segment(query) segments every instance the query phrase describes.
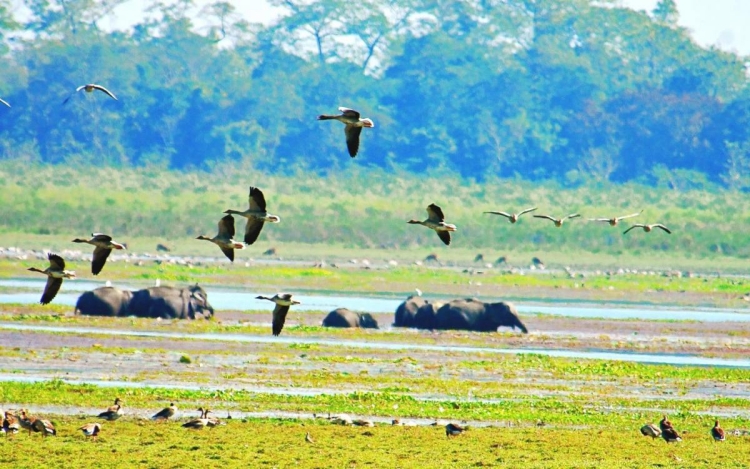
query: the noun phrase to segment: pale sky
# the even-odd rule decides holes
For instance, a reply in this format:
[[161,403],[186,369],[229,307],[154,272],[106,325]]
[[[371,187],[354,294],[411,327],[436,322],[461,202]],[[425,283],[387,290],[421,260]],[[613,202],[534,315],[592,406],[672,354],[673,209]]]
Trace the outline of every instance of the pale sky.
[[[714,46],[744,55],[750,55],[750,0],[676,0],[679,12],[679,24],[691,31],[696,42],[705,47]],[[249,22],[271,23],[284,12],[270,6],[266,0],[228,0]],[[101,22],[100,26],[116,29],[123,29],[136,22],[143,16],[143,5],[152,3],[147,0],[131,0],[116,9],[112,18]],[[658,0],[620,0],[621,5],[638,10],[652,11]],[[198,0],[198,4],[207,4],[210,0]],[[20,5],[20,0],[15,2]]]

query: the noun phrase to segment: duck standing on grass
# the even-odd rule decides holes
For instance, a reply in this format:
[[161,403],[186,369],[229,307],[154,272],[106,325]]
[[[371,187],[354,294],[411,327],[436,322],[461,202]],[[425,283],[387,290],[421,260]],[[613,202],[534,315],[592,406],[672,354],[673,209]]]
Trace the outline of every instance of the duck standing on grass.
[[73,279],[76,277],[75,271],[69,271],[65,270],[65,261],[59,255],[48,253],[49,267],[44,270],[32,267],[27,270],[45,274],[48,278],[40,303],[44,305],[49,303],[53,300],[60,289],[64,278]]
[[101,423],[89,423],[79,428],[83,433],[86,436],[91,438],[95,441],[98,437],[101,430]]
[[208,410],[201,407],[197,409],[200,413],[200,417],[189,421],[182,425],[183,428],[185,428],[201,430],[207,426],[208,426],[208,420],[207,416]]
[[459,435],[465,431],[466,431],[467,427],[463,427],[457,424],[452,423],[448,423],[445,428],[446,436],[448,437],[455,436]]
[[445,245],[450,245],[451,241],[451,237],[450,232],[457,231],[456,225],[445,223],[445,217],[441,208],[433,203],[427,207],[428,218],[423,221],[413,219],[407,222],[410,224],[419,224],[431,229],[434,230]]
[[642,434],[643,435],[652,437],[652,439],[658,438],[661,434],[661,430],[658,428],[653,424],[647,424],[643,426],[642,426],[640,430]]
[[156,414],[155,413],[150,419],[159,422],[163,422],[174,416],[177,410],[177,408],[174,403],[170,403],[170,406],[163,409]]
[[98,413],[98,417],[109,421],[113,421],[119,419],[123,415],[124,411],[121,404],[122,402],[119,397],[114,400],[114,405],[110,406],[107,410],[99,414]]
[[724,430],[720,427],[719,422],[718,420],[715,420],[715,424],[713,428],[711,430],[711,435],[714,441],[722,442],[725,441],[725,434]]
[[36,433],[41,433],[45,437],[49,435],[56,436],[56,430],[51,422],[47,420],[37,418],[32,416],[28,416],[26,410],[22,408],[19,420],[21,427],[29,431],[29,436],[32,431]]

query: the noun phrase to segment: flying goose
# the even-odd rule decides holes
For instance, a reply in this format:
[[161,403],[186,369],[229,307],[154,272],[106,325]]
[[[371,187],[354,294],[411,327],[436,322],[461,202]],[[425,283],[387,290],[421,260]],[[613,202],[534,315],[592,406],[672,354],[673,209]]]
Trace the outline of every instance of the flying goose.
[[658,428],[653,424],[645,424],[647,425],[642,426],[640,430],[640,431],[644,436],[648,436],[652,437],[652,439],[658,438],[661,434],[661,430]]
[[609,223],[610,226],[616,226],[621,220],[638,216],[644,211],[642,210],[639,212],[623,216],[610,218],[598,218],[588,219],[588,221],[604,222]]
[[532,207],[524,210],[518,213],[509,213],[497,211],[487,211],[483,213],[488,214],[494,214],[506,217],[510,223],[516,223],[521,216],[526,213],[532,212],[538,209],[536,207]]
[[9,434],[15,434],[19,432],[20,426],[17,420],[10,411],[5,411],[3,420],[2,421],[2,431],[6,436]]
[[427,207],[428,218],[425,221],[413,220],[408,221],[409,224],[419,224],[436,231],[437,234],[444,244],[450,245],[451,241],[451,237],[450,232],[457,231],[457,227],[452,224],[448,224],[444,222],[444,215],[442,209],[434,203]]
[[114,405],[110,406],[107,410],[99,414],[98,413],[98,417],[109,421],[113,421],[118,419],[125,413],[121,405],[122,401],[119,397],[114,400]]
[[274,336],[278,336],[282,330],[284,325],[285,319],[291,305],[301,304],[300,302],[292,299],[292,294],[286,293],[273,295],[273,297],[257,296],[256,299],[261,299],[271,301],[276,304],[273,313],[272,332]]
[[158,421],[165,421],[174,416],[176,412],[177,408],[174,403],[170,403],[170,406],[163,409],[151,417],[151,420]]
[[232,215],[226,215],[218,222],[218,234],[213,238],[209,238],[203,235],[198,236],[196,239],[205,240],[212,242],[218,246],[228,259],[232,262],[234,261],[234,249],[244,249],[245,245],[242,243],[234,240],[233,238],[235,234],[234,219]]
[[725,441],[725,434],[724,430],[720,427],[719,422],[718,420],[715,420],[715,424],[714,426],[711,430],[711,436],[713,437],[714,441],[716,441],[720,442]]
[[374,124],[371,119],[367,118],[362,119],[359,112],[355,110],[339,106],[338,110],[343,114],[337,115],[322,115],[318,116],[317,120],[337,120],[345,124],[345,129],[346,141],[349,154],[353,158],[357,155],[359,146],[360,135],[363,127],[373,128]]
[[249,209],[242,212],[230,209],[227,210],[223,213],[238,215],[247,218],[244,238],[244,242],[248,245],[252,245],[257,239],[263,227],[265,222],[276,223],[280,223],[280,217],[270,214],[266,210],[266,203],[263,192],[259,189],[251,186],[249,189]]
[[207,426],[208,426],[208,420],[207,416],[208,410],[201,407],[197,409],[200,413],[200,417],[189,421],[181,426],[185,428],[201,430]]
[[94,440],[96,440],[101,430],[101,423],[90,423],[86,424],[79,428],[85,436],[90,437]]
[[552,221],[556,227],[561,227],[565,220],[580,217],[581,215],[577,213],[573,213],[561,218],[555,218],[549,215],[533,215],[533,217],[538,218],[547,219]]
[[103,92],[113,99],[118,100],[116,96],[111,92],[104,87],[100,85],[94,84],[86,84],[76,88],[75,92],[72,93],[64,100],[63,105],[67,103],[71,98],[75,94],[83,90],[89,93],[94,92],[92,91],[98,90]]
[[101,233],[92,233],[91,239],[83,239],[77,238],[71,241],[77,243],[86,243],[95,246],[91,267],[93,275],[97,275],[100,273],[104,266],[108,257],[113,249],[120,250],[126,249],[125,245],[112,240],[112,237]]
[[54,298],[60,289],[64,278],[74,279],[76,276],[75,271],[69,271],[65,270],[65,261],[58,255],[49,253],[48,258],[50,266],[44,270],[32,267],[27,270],[41,273],[47,275],[48,279],[42,296],[40,302],[42,304],[49,304]]
[[671,234],[671,231],[667,227],[662,224],[634,224],[622,233],[626,234],[630,231],[636,228],[642,228],[645,233],[651,232],[655,228],[659,228],[666,232],[666,233]]
[[41,433],[45,437],[49,435],[56,436],[56,430],[50,421],[28,416],[26,410],[22,408],[19,420],[21,427],[29,431],[29,436],[32,431],[36,433]]
[[0,103],[8,107],[11,107],[9,103],[1,98],[0,99]]
[[445,428],[447,438],[448,437],[459,435],[465,431],[467,427],[463,427],[457,424],[452,423],[448,423]]

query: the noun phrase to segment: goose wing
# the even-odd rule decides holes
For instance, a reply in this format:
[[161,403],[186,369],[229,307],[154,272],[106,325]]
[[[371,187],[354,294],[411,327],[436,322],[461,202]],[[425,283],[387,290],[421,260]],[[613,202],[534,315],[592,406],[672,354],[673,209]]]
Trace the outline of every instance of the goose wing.
[[224,238],[231,239],[233,238],[235,234],[234,217],[230,214],[222,217],[218,223],[218,232],[219,236]]
[[60,289],[63,281],[61,278],[48,277],[44,291],[40,301],[40,303],[44,305],[49,304],[53,300]]
[[533,215],[533,217],[537,218],[546,219],[550,220],[554,222],[557,222],[557,219],[551,216],[547,215]]
[[357,155],[359,146],[360,139],[360,135],[362,131],[362,127],[349,124],[347,124],[344,129],[346,137],[346,142],[349,154],[353,158]]
[[665,226],[661,224],[656,224],[652,226],[661,229],[669,234],[671,234],[671,231]]
[[639,212],[623,216],[617,217],[616,216],[616,220],[621,220],[634,217],[639,215],[641,214],[643,210],[642,210]]
[[634,224],[623,232],[623,234],[627,234],[630,231],[636,228],[643,228],[643,225],[639,224]]
[[443,222],[445,218],[442,209],[434,203],[427,206],[428,219],[432,221],[439,222]]
[[360,114],[358,111],[348,108],[344,107],[340,107],[337,109],[341,112],[343,116],[350,117],[356,119],[360,119]]
[[581,215],[577,213],[575,213],[567,215],[564,219],[569,219],[581,217]]
[[277,304],[273,312],[272,332],[274,336],[278,336],[282,330],[284,325],[287,314],[291,306],[285,306]]
[[112,237],[108,235],[101,233],[92,233],[92,240],[97,241],[106,242],[110,242],[112,241]]
[[244,239],[244,242],[249,245],[253,244],[257,240],[262,229],[264,225],[264,221],[260,219],[254,218],[248,218],[246,223]]
[[103,92],[113,99],[117,101],[117,97],[114,94],[104,87],[100,85],[92,84],[94,85],[89,85],[95,89]]
[[9,103],[1,98],[0,99],[0,103],[1,103],[6,106],[9,107],[11,107]]
[[251,186],[249,190],[249,208],[251,211],[255,211],[266,212],[266,203],[263,192],[259,189]]
[[59,270],[61,271],[65,269],[65,262],[62,257],[56,254],[49,253],[48,258],[50,266],[53,270]]
[[532,208],[528,208],[520,212],[519,212],[517,216],[519,217],[524,214],[527,213],[532,212],[538,209],[538,207],[530,207]]
[[450,232],[446,231],[436,231],[437,234],[444,244],[449,245],[450,245],[451,241],[451,237]]
[[111,249],[101,247],[97,246],[94,250],[92,261],[92,274],[97,275],[101,272],[105,264],[107,259],[111,252]]
[[502,216],[507,218],[511,218],[511,214],[505,212],[499,211],[487,211],[482,213],[489,214],[493,214]]
[[611,219],[607,218],[589,218],[588,221],[602,222],[606,222],[609,223]]
[[221,250],[228,259],[232,262],[234,261],[235,253],[234,254],[234,249],[230,248],[227,247],[219,246]]

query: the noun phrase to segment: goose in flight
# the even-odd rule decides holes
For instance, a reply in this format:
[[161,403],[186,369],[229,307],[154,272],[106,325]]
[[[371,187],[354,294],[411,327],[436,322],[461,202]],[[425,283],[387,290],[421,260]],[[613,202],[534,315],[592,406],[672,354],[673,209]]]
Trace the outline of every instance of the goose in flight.
[[483,213],[488,214],[494,214],[502,216],[508,218],[510,223],[516,223],[521,216],[526,213],[532,212],[538,209],[536,207],[531,207],[533,208],[528,208],[518,213],[509,213],[498,211],[487,211]]
[[96,84],[86,84],[76,88],[75,92],[72,93],[64,100],[63,105],[67,103],[71,98],[72,96],[81,91],[85,91],[90,93],[96,90],[103,92],[113,99],[118,100],[114,94],[104,87],[100,85]]
[[580,217],[581,215],[577,213],[573,213],[561,218],[555,218],[549,215],[533,215],[533,217],[551,220],[554,224],[558,228],[562,226],[565,220]]
[[301,304],[300,302],[292,299],[292,294],[286,293],[281,293],[273,296],[273,297],[258,296],[255,298],[274,302],[276,305],[273,312],[272,332],[274,336],[278,336],[283,328],[286,317],[291,305]]
[[9,103],[1,98],[0,99],[0,104],[2,104],[8,107],[11,107]]
[[610,226],[616,226],[621,220],[638,216],[644,211],[642,210],[639,212],[623,216],[610,218],[598,218],[588,219],[588,221],[604,222],[609,223]]
[[659,228],[666,232],[666,233],[671,234],[671,231],[667,227],[662,224],[634,224],[622,233],[626,234],[630,231],[636,228],[642,228],[644,232],[651,232],[655,228]]
[[270,214],[266,210],[266,203],[264,195],[260,189],[251,186],[249,190],[249,208],[242,212],[230,209],[227,210],[223,213],[238,215],[247,218],[244,238],[244,242],[248,245],[252,245],[257,239],[263,227],[265,222],[276,223],[280,223],[280,217]]
[[421,221],[412,219],[406,223],[412,224],[419,224],[436,231],[437,234],[444,244],[450,245],[451,241],[451,237],[450,232],[457,231],[456,225],[445,223],[443,211],[440,207],[433,203],[427,207],[428,219]]
[[76,238],[71,242],[80,243],[86,243],[95,246],[92,260],[91,269],[93,275],[98,275],[101,271],[113,249],[121,250],[126,249],[125,245],[112,240],[112,237],[101,233],[92,233],[91,239],[84,239]]
[[64,278],[74,279],[76,276],[75,271],[69,271],[65,270],[65,262],[61,256],[55,254],[49,253],[48,258],[50,266],[44,270],[32,267],[27,270],[44,274],[49,276],[42,296],[40,302],[42,304],[49,304],[54,298],[60,289]]
[[373,128],[374,124],[372,120],[368,118],[361,118],[359,112],[355,110],[343,107],[339,107],[340,115],[322,115],[318,116],[317,120],[337,120],[345,124],[345,132],[348,151],[352,159],[358,154],[360,135],[363,127]]
[[232,263],[234,260],[234,249],[244,249],[245,245],[242,243],[234,240],[233,238],[235,234],[234,219],[232,215],[225,215],[218,223],[218,234],[212,238],[207,237],[203,235],[199,235],[196,239],[210,241],[217,245]]

